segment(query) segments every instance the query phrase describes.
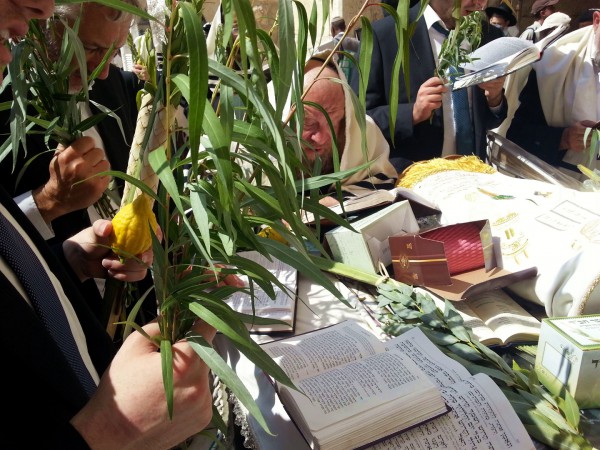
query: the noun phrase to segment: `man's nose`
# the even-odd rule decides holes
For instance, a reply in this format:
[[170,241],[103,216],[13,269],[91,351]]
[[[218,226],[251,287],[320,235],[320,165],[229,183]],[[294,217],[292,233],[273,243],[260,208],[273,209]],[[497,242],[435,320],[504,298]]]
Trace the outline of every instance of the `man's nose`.
[[111,62],[107,61],[99,75],[98,78],[103,80],[107,78],[109,73],[110,67],[110,63]]
[[25,15],[28,19],[35,19],[33,18],[41,19],[49,17],[54,9],[54,0],[46,0],[42,1],[38,0],[21,0],[21,5],[23,9]]
[[[109,73],[110,65],[110,61],[107,61],[106,63],[99,74],[97,78],[103,80],[107,78]],[[102,57],[100,59],[88,62],[88,71],[90,74],[99,67],[102,61]]]

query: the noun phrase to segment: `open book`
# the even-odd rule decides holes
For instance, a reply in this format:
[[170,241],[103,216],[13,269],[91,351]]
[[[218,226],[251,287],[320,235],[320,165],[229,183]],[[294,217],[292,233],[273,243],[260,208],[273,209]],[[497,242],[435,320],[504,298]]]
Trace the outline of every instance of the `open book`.
[[[401,187],[397,187],[390,190],[381,189],[371,190],[352,196],[346,196],[343,200],[343,206],[341,204],[330,207],[330,209],[341,216],[344,212],[350,216],[363,216],[396,202],[404,200],[408,200],[416,218],[426,216],[435,215],[439,215],[440,211],[433,204],[410,189]],[[306,212],[303,218],[304,223],[310,224],[316,222],[313,214]]]
[[[476,295],[467,300],[451,303],[462,317],[466,326],[472,329],[473,333],[481,343],[487,346],[537,342],[540,335],[541,322],[522,307],[500,288]],[[444,309],[443,300],[433,297],[440,309]]]
[[[272,298],[255,283],[254,288],[254,299],[249,293],[241,291],[235,293],[226,299],[226,303],[235,311],[251,315],[255,313],[255,317],[278,320],[284,323],[260,324],[249,324],[249,331],[259,333],[282,332],[293,332],[294,326],[297,298],[296,297],[298,281],[298,274],[295,268],[271,256],[271,260],[256,251],[239,252],[239,255],[254,261],[267,269],[286,287],[287,291],[282,290],[279,286],[273,285],[276,296]],[[248,278],[244,275],[238,276],[248,284]]]
[[502,37],[491,41],[472,52],[470,56],[471,62],[462,66],[467,73],[459,77],[454,81],[452,89],[456,90],[496,79],[507,75],[531,64],[542,58],[544,49],[562,35],[569,25],[560,25],[543,38],[534,43],[528,40],[515,37]]
[[[464,449],[464,442],[477,440],[490,446],[480,448],[506,448],[504,444],[511,444],[512,448],[533,449],[531,441],[511,406],[495,383],[485,375],[471,376],[463,366],[446,356],[417,328],[385,343],[355,322],[347,321],[327,328],[263,345],[264,349],[278,362],[300,390],[306,394],[281,386],[276,386],[283,404],[312,449],[324,450],[364,448],[381,442],[376,448],[433,448],[427,447],[394,446],[395,439],[402,439],[406,443],[426,442],[425,432],[430,435],[438,429],[443,440],[456,445],[442,448]],[[464,423],[473,422],[476,418],[477,427],[465,427]],[[446,415],[447,405],[455,409]],[[407,442],[403,436],[412,436]]]

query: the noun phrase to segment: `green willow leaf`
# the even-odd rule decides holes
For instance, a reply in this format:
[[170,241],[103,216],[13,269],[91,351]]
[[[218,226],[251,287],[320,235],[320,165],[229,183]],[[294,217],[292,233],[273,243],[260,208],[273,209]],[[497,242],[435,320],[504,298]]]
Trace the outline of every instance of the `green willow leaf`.
[[526,424],[524,425],[530,435],[539,441],[555,449],[566,450],[578,449],[579,450],[591,450],[593,447],[583,436],[567,433],[560,429],[555,428],[552,423],[542,414],[539,411],[531,410],[530,418],[534,426]]
[[560,402],[560,410],[563,411],[568,423],[575,429],[579,428],[581,418],[578,405],[574,398],[567,389],[565,395],[564,401]]
[[167,402],[167,408],[170,419],[173,417],[173,392],[174,388],[173,379],[173,360],[172,345],[170,341],[163,339],[160,343],[160,348],[162,368],[163,381]]
[[293,73],[296,67],[296,59],[301,57],[303,62],[306,54],[306,48],[297,49],[296,42],[301,43],[306,42],[300,38],[305,38],[307,26],[306,13],[303,7],[296,6],[298,13],[298,28],[297,41],[294,29],[295,21],[293,11],[292,2],[284,0],[278,0],[278,36],[279,56],[277,69],[277,73],[271,73],[276,94],[275,113],[277,117],[282,117],[292,84]]
[[458,342],[447,347],[455,354],[467,360],[472,361],[481,361],[482,358],[478,351],[472,347],[461,342]]
[[260,409],[250,393],[234,371],[201,335],[191,332],[186,336],[187,341],[194,350],[236,397],[241,402],[247,407],[249,412],[259,424],[267,433],[272,434],[269,430],[268,426]]
[[430,328],[424,326],[420,327],[430,340],[432,340],[435,344],[444,348],[448,347],[455,344],[459,344],[459,340],[451,334],[446,333],[434,330]]
[[194,87],[186,98],[188,102],[189,140],[189,145],[192,158],[192,161],[196,161],[200,144],[202,118],[204,114],[208,89],[208,58],[204,31],[202,25],[201,19],[192,4],[181,2],[180,9],[184,24],[187,45],[189,72],[189,81]]
[[[217,329],[227,337],[229,338],[232,344],[261,369],[272,376],[275,380],[288,386],[294,388],[294,384],[285,373],[260,346],[250,339],[247,332],[241,335],[231,324],[231,320],[226,321],[212,312],[210,309],[198,303],[190,304],[190,310],[199,317]],[[239,321],[240,325],[243,322]]]
[[201,236],[204,242],[204,246],[207,250],[207,254],[210,254],[210,233],[211,225],[209,219],[208,205],[209,201],[206,195],[201,194],[193,188],[190,192],[190,200],[195,222],[199,230]]

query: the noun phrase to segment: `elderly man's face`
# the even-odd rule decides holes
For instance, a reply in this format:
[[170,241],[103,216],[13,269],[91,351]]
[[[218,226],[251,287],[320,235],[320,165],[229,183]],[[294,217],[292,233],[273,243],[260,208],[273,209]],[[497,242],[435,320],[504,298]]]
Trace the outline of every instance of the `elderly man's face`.
[[[322,112],[318,109],[312,106],[305,106],[305,117],[302,135],[303,143],[304,141],[303,149],[305,157],[312,167],[317,159],[320,158],[322,166],[321,173],[331,173],[333,170],[333,137],[330,126]],[[334,123],[332,118],[334,129],[338,130],[342,127],[339,126],[340,119],[336,119]]]
[[3,68],[10,63],[12,57],[10,51],[6,45],[9,38],[21,37],[27,33],[29,20],[34,19],[43,19],[48,17],[54,10],[54,0],[0,0],[0,83],[3,79]]
[[[107,52],[112,48],[113,54],[108,58],[110,64],[111,59],[126,42],[131,22],[124,19],[114,20],[115,16],[120,13],[108,7],[92,3],[85,3],[81,18],[78,35],[84,49],[88,75],[100,65]],[[80,90],[83,85],[80,72],[76,69],[72,74],[69,82],[71,91],[75,92]],[[106,79],[109,72],[109,66],[108,62],[98,75],[97,79]],[[61,37],[59,36],[55,51],[58,52]]]
[[[342,86],[330,80],[320,78],[308,92],[305,98],[305,102],[318,104],[321,108],[306,103],[304,109],[304,121],[302,131],[303,149],[305,158],[311,167],[314,167],[315,162],[319,157],[322,165],[321,173],[331,173],[333,169],[333,137],[336,136],[340,155],[344,144],[344,129],[345,99]],[[321,107],[326,111],[332,126],[329,123]]]

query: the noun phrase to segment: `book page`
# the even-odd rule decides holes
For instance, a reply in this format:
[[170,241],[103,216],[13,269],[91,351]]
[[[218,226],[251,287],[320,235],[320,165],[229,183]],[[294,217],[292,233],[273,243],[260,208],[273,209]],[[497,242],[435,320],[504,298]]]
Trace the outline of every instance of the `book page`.
[[470,298],[467,302],[470,307],[495,334],[505,343],[521,341],[537,341],[540,333],[541,322],[523,308],[501,289],[491,290]]
[[[343,210],[341,204],[337,204],[329,207],[330,210],[336,214],[340,215],[354,213],[358,213],[348,218],[350,219],[356,216],[359,216],[358,212],[393,203],[395,200],[395,194],[391,191],[381,189],[375,190],[365,189],[361,188],[359,193],[355,195],[346,195],[343,199]],[[302,219],[304,224],[312,224],[316,221],[313,213],[307,211],[303,211]],[[330,221],[322,217],[321,221],[326,224]]]
[[514,37],[503,37],[489,42],[479,47],[469,55],[473,59],[469,62],[462,65],[465,70],[480,71],[496,64],[500,64],[505,63],[509,69],[516,61],[521,60],[525,55],[530,53],[535,55],[535,59],[539,57],[539,51],[537,46],[531,41]]
[[343,204],[343,210],[342,209],[342,205],[336,205],[331,207],[330,209],[338,214],[343,214],[343,211],[348,212],[358,211],[393,202],[395,200],[395,196],[391,191],[383,190],[372,190],[362,194],[352,197],[345,197]]
[[262,345],[262,347],[286,373],[294,382],[308,376],[314,375],[330,369],[383,351],[383,345],[375,335],[354,321],[346,321],[339,324],[301,335],[288,338]]
[[399,186],[389,191],[397,197],[399,196],[405,199],[413,201],[425,206],[433,209],[437,209],[436,205],[431,202],[419,194],[415,191],[411,189]]
[[[254,307],[257,316],[282,320],[291,319],[293,314],[296,300],[294,295],[289,292],[284,292],[278,285],[273,285],[276,297],[273,299],[255,283],[254,286]],[[239,255],[252,260],[269,270],[280,282],[295,294],[297,287],[297,270],[291,266],[273,257],[270,260],[265,256],[255,251],[240,252]],[[247,292],[236,292],[227,299],[225,301],[233,310],[247,314],[253,314],[253,308],[252,298]],[[239,274],[239,278],[248,285],[249,281],[247,276]]]
[[471,72],[457,78],[453,84],[452,89],[457,90],[489,81],[502,77],[528,66],[542,58],[544,49],[562,35],[568,27],[561,24],[546,36],[535,43],[528,40],[515,37],[503,37],[493,40],[478,48],[470,54],[471,61],[461,66],[466,70]]
[[[303,417],[312,433],[333,426],[337,427],[326,431],[330,435],[335,435],[337,431],[348,430],[374,422],[386,422],[387,413],[394,413],[398,423],[418,417],[421,413],[426,412],[426,418],[431,415],[431,399],[438,399],[439,395],[435,386],[428,378],[410,359],[399,352],[393,351],[378,353],[323,372],[308,378],[297,381],[296,385],[300,392],[285,389],[287,395],[293,397],[298,409],[303,412]],[[441,402],[437,408],[442,408],[437,414],[442,412],[445,406]],[[374,408],[381,410],[379,414],[372,413]],[[423,409],[416,410],[417,404]],[[390,433],[384,432],[384,436]]]
[[424,372],[431,378],[434,383],[440,387],[450,385],[470,376],[470,374],[466,368],[446,355],[433,344],[420,329],[414,328],[388,341],[384,345],[388,351],[395,349],[400,351],[412,361]]
[[[471,308],[468,301],[456,301],[451,304],[463,320],[464,326],[470,328],[474,336],[482,343],[486,345],[493,345],[502,344],[504,341],[497,337],[493,330],[488,327],[485,323]],[[445,311],[445,301],[437,296],[430,294],[437,306],[441,311]]]
[[535,448],[530,438],[511,405],[494,382],[487,375],[477,374],[453,385],[442,389],[442,395],[452,410],[448,414],[379,443],[369,448],[373,450],[394,450],[398,449],[425,450],[436,449],[459,450],[503,450],[508,449],[527,450]]

